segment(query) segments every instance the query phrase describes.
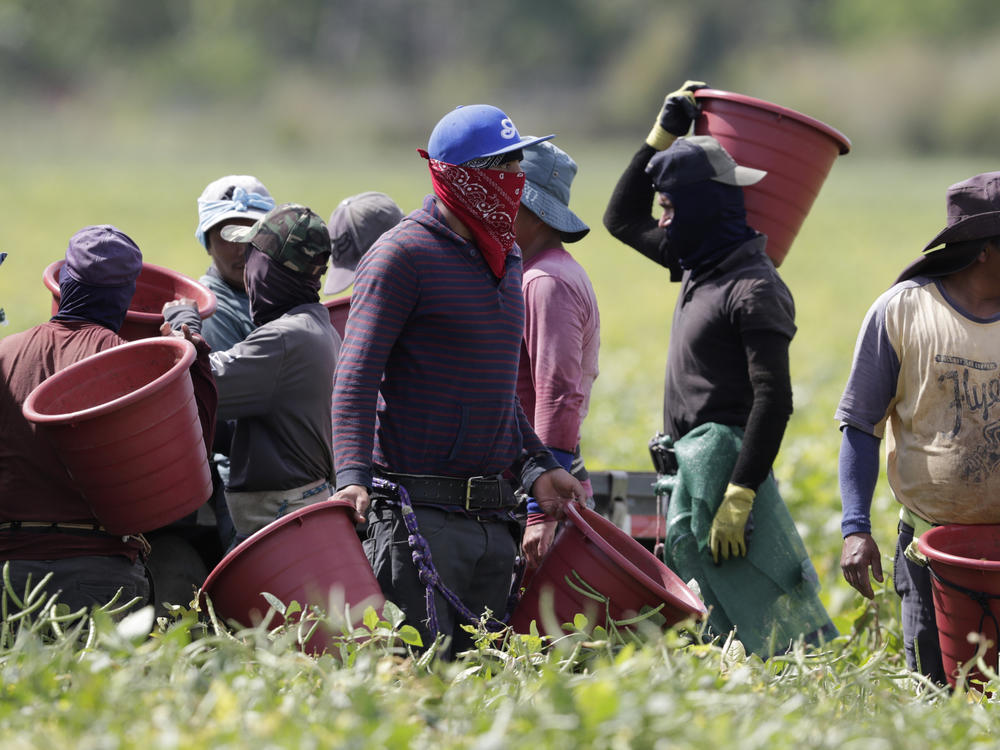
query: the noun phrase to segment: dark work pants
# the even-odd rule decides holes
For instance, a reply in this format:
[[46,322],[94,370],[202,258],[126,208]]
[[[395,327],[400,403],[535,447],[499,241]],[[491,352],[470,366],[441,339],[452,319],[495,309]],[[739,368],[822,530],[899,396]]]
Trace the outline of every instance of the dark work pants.
[[115,606],[125,603],[137,596],[142,599],[130,611],[134,611],[149,602],[151,594],[150,586],[145,566],[139,558],[134,562],[121,555],[94,555],[42,561],[30,560],[10,560],[10,577],[13,588],[19,598],[23,598],[29,573],[34,587],[48,572],[54,573],[45,589],[49,596],[60,590],[59,602],[66,604],[72,612],[85,608],[104,605],[112,599],[120,587],[123,591]]
[[[428,542],[434,566],[441,581],[457,596],[467,609],[478,617],[488,608],[497,619],[505,617],[519,541],[515,534],[516,524],[500,520],[483,520],[427,506],[416,506],[415,511],[420,533]],[[407,539],[408,533],[398,506],[376,495],[368,519],[369,523],[368,536],[363,545],[385,597],[400,607],[406,615],[407,622],[418,630],[425,646],[429,646],[435,636],[429,631],[424,584],[420,580]],[[460,627],[469,622],[435,589],[435,603],[439,632],[452,639],[442,656],[449,659],[472,645],[473,638]]]
[[907,665],[912,670],[923,674],[941,685],[946,684],[932,594],[932,584],[929,568],[915,564],[905,557],[904,551],[913,539],[913,528],[900,521],[895,555],[893,579],[895,589],[901,600],[901,616]]

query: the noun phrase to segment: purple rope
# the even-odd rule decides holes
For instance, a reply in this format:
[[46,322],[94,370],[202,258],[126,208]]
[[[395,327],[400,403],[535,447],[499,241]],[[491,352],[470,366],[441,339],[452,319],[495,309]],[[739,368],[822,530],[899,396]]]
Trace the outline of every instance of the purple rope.
[[[464,619],[471,624],[477,624],[480,618],[468,609],[454,592],[449,589],[441,579],[433,563],[431,552],[426,539],[420,534],[414,510],[407,491],[403,486],[375,476],[373,480],[373,487],[389,491],[398,497],[402,517],[408,532],[408,543],[411,549],[413,561],[417,569],[419,578],[425,587],[425,603],[427,615],[428,629],[432,637],[436,637],[439,631],[434,592],[435,587]],[[524,561],[519,554],[515,559],[514,582],[508,600],[507,612],[502,620],[492,617],[486,624],[487,629],[498,631],[505,627],[510,615],[520,598],[520,583],[524,569]]]

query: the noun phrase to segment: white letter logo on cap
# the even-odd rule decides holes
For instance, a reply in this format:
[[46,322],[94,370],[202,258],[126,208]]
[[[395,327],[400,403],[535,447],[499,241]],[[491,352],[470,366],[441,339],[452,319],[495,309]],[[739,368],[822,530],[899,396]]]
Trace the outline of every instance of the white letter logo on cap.
[[517,134],[515,126],[510,118],[506,118],[500,121],[502,128],[500,133],[501,137],[508,140],[514,138]]

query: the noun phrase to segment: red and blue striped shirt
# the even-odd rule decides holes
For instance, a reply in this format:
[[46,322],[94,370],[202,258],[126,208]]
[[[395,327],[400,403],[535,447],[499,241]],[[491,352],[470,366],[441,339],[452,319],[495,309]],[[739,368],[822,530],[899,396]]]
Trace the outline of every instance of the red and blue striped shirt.
[[413,212],[377,241],[359,264],[333,394],[333,446],[338,488],[352,484],[371,487],[372,464],[393,472],[467,477],[515,471],[528,488],[541,472],[559,466],[531,428],[515,393],[524,321],[521,256],[517,247],[507,256],[505,276],[498,281],[474,244],[451,231],[431,195],[426,197],[423,208]]

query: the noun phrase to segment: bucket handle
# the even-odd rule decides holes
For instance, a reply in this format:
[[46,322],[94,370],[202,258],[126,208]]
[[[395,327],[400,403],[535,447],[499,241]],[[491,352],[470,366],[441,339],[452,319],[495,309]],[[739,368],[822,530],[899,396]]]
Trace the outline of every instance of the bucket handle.
[[980,606],[982,612],[977,630],[981,635],[983,631],[983,625],[988,615],[994,626],[995,637],[1000,641],[1000,623],[989,605],[990,600],[1000,599],[1000,595],[986,593],[967,588],[941,577],[930,565],[929,570],[931,577],[940,583],[966,595]]

